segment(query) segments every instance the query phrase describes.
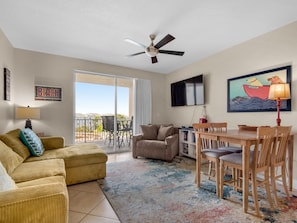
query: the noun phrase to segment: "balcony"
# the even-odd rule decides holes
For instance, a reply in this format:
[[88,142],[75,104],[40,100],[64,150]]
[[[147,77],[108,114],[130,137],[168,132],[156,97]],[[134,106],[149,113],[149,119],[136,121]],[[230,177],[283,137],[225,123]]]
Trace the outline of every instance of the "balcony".
[[[114,135],[113,131],[107,131],[103,126],[102,118],[75,118],[75,143],[95,143],[97,144],[108,153],[122,152],[131,151],[131,146],[132,130],[128,129],[127,130],[128,124],[131,120],[125,119],[117,119],[117,125],[116,140],[114,140]],[[116,141],[116,145],[114,146],[115,141]]]

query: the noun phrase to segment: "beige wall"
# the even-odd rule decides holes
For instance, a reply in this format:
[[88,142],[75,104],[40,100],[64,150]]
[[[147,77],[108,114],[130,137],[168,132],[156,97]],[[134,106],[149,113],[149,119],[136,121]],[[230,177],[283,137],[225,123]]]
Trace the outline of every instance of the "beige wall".
[[[256,113],[227,113],[227,79],[285,65],[292,65],[292,112],[281,112],[282,125],[293,125],[293,131],[297,132],[296,117],[296,87],[297,41],[297,22],[238,45],[167,75],[163,75],[104,64],[22,50],[14,49],[4,35],[0,31],[0,67],[3,73],[3,67],[8,67],[12,72],[12,102],[3,101],[3,91],[0,92],[0,121],[1,127],[0,132],[5,132],[16,127],[22,128],[25,121],[14,120],[13,114],[14,106],[19,105],[24,106],[28,105],[42,107],[40,121],[33,121],[33,129],[49,135],[62,135],[66,137],[67,143],[73,143],[72,131],[73,127],[74,95],[74,70],[80,70],[148,79],[152,80],[153,118],[153,123],[173,123],[178,126],[189,125],[198,121],[201,114],[202,106],[178,107],[174,108],[170,107],[170,83],[203,73],[205,77],[206,110],[210,121],[227,121],[230,128],[235,128],[238,123],[245,123],[259,125],[275,125],[276,113],[272,112]],[[34,100],[34,83],[48,85],[59,86],[63,88],[63,102],[43,102]],[[297,188],[297,153],[295,152],[294,159],[294,187]],[[0,75],[0,82],[3,83],[3,75]],[[297,146],[297,140],[295,140],[295,151]]]
[[[4,68],[8,68],[10,70],[11,74],[11,82],[14,82],[15,78],[13,74],[14,72],[14,68],[13,64],[14,58],[14,52],[13,48],[5,36],[0,29],[0,129],[2,130],[11,129],[13,126],[13,110],[12,108],[14,97],[13,93],[11,96],[11,100],[9,101],[4,101],[4,77],[3,72]],[[14,89],[12,85],[11,90],[12,92]]]
[[[179,126],[184,125],[189,126],[194,122],[198,122],[201,115],[202,106],[178,107],[170,108],[170,83],[180,80],[184,78],[200,74],[204,74],[205,82],[206,107],[208,118],[212,122],[221,121],[227,121],[230,128],[236,128],[238,124],[265,125],[276,125],[276,112],[269,112],[227,113],[227,79],[257,72],[286,65],[292,65],[292,112],[281,112],[282,125],[293,125],[293,132],[297,132],[297,127],[296,123],[297,117],[296,105],[297,57],[297,21],[291,24],[231,48],[172,73],[167,76],[166,88],[168,121],[173,123]],[[295,149],[294,160],[294,170],[295,188],[297,188],[297,138],[294,145]]]
[[[0,118],[1,123],[0,133],[6,132],[14,128],[23,128],[25,120],[14,120],[14,110],[15,106],[22,106],[41,107],[41,120],[32,120],[33,129],[37,132],[43,132],[47,135],[57,135],[64,136],[68,145],[74,142],[73,130],[74,106],[74,93],[74,71],[77,70],[131,77],[142,79],[147,79],[152,81],[153,118],[153,122],[158,123],[164,120],[165,109],[164,105],[165,97],[164,93],[165,79],[164,75],[132,69],[93,62],[65,57],[46,54],[24,50],[14,49],[1,31],[0,36],[1,51],[0,52],[0,63],[2,67],[7,66],[11,71],[13,77],[11,82],[13,99],[9,102],[3,102],[3,95],[1,95],[0,106],[1,111]],[[35,84],[62,87],[62,102],[38,101],[34,101],[34,88]]]

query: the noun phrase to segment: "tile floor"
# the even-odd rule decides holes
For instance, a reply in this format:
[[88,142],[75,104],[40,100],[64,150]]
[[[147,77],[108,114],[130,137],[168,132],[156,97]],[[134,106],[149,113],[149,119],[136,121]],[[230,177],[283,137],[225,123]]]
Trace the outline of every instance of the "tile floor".
[[[120,223],[118,218],[105,196],[99,187],[96,181],[89,182],[75,185],[68,187],[69,199],[69,223]],[[108,162],[116,162],[128,160],[133,159],[131,151],[126,153],[112,154],[108,154]],[[297,191],[293,190],[292,194],[297,196]]]
[[[120,223],[118,218],[105,196],[99,187],[96,181],[89,182],[75,185],[73,185],[68,187],[69,199],[69,223]],[[117,162],[132,159],[132,155],[131,151],[126,153],[114,154],[108,154],[108,162]]]

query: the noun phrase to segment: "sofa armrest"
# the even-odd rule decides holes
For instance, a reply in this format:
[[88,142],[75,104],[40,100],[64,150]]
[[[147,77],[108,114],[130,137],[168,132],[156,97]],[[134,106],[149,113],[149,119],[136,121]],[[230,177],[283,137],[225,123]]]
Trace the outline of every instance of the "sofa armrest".
[[45,149],[46,150],[57,149],[65,147],[65,142],[64,137],[40,137],[41,140]]
[[0,222],[23,222],[25,223],[34,221],[35,222],[61,222],[66,223],[68,220],[68,194],[66,186],[61,183],[56,182],[50,184],[36,185],[3,192],[0,192]]
[[141,140],[142,140],[143,136],[143,134],[135,134],[137,135],[133,135],[133,141],[136,141],[134,142]]
[[165,144],[169,146],[170,146],[177,142],[178,140],[179,135],[178,134],[174,134],[174,135],[169,136],[165,138]]
[[135,134],[137,135],[133,135],[132,138],[132,157],[134,158],[138,157],[136,155],[136,145],[137,141],[138,141],[142,140],[143,136],[143,134]]

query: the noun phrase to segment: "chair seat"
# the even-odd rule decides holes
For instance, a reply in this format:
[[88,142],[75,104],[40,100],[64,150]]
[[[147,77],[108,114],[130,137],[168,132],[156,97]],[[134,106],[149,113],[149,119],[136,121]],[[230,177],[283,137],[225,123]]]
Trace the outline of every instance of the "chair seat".
[[200,153],[203,155],[214,158],[218,158],[225,155],[230,154],[233,152],[223,150],[213,149],[205,149]]
[[241,153],[242,152],[242,148],[241,147],[237,147],[230,146],[226,147],[221,147],[217,149],[227,151],[234,153]]
[[[218,158],[221,160],[225,161],[239,165],[242,165],[243,161],[242,160],[242,153],[231,153],[233,154],[224,155]],[[253,151],[250,151],[250,164],[251,164],[253,157]]]

